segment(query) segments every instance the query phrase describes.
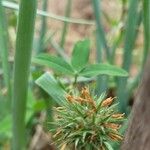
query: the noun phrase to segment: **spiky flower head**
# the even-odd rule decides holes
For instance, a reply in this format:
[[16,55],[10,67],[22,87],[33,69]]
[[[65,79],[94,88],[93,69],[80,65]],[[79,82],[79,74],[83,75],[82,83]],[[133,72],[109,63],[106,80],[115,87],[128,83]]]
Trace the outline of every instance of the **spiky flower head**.
[[58,145],[61,150],[67,150],[65,149],[74,150],[72,149],[79,150],[84,150],[88,149],[93,150],[106,150],[113,149],[109,142],[118,142],[122,140],[123,138],[121,134],[120,136],[119,129],[124,119],[124,114],[122,114],[118,113],[116,108],[117,104],[114,104],[114,98],[111,98],[103,99],[103,95],[98,98],[94,97],[91,96],[88,88],[83,88],[81,92],[78,96],[71,95],[67,95],[66,97],[66,101],[64,106],[58,107],[56,109],[56,117],[55,126],[53,138]]

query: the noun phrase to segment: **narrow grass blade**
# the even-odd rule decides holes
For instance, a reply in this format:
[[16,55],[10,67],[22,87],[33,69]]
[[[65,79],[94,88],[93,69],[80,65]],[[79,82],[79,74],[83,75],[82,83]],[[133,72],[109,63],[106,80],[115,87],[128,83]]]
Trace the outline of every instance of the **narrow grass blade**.
[[14,68],[14,76],[13,97],[13,134],[12,149],[15,150],[21,150],[25,149],[25,122],[26,102],[27,100],[28,82],[29,71],[30,67],[31,55],[33,40],[34,31],[35,17],[36,13],[37,1],[35,0],[30,1],[30,2],[26,0],[21,0],[20,4],[19,15],[19,19],[17,32],[16,47],[15,61]]
[[[44,49],[44,41],[47,28],[47,17],[41,16],[41,25],[40,29],[39,40],[37,49],[37,53],[39,53],[43,51]],[[48,0],[43,0],[43,2],[42,7],[43,11],[47,11],[48,4]]]
[[[64,46],[66,39],[67,32],[69,24],[67,23],[69,22],[64,22],[62,32],[60,44],[61,47],[65,47]],[[65,17],[70,17],[71,12],[72,0],[67,0],[67,3],[65,13]]]
[[109,62],[110,55],[110,52],[107,42],[104,30],[101,22],[101,18],[100,14],[101,10],[99,6],[100,6],[100,4],[99,0],[92,0],[94,13],[95,14],[96,24],[98,35],[99,41],[101,44],[103,49],[105,49],[106,55],[106,56]]
[[148,0],[143,0],[143,17],[144,31],[144,50],[143,55],[142,68],[143,68],[146,61],[147,56],[149,51],[150,51],[150,1]]
[[50,74],[46,73],[44,74],[39,78],[36,80],[36,84],[39,86],[49,94],[54,100],[57,104],[62,105],[64,100],[64,96],[66,95],[66,92],[61,88],[57,82]]
[[[97,61],[98,63],[103,62],[102,58],[103,58],[105,52],[107,60],[109,61],[110,57],[109,47],[108,47],[106,39],[104,30],[102,26],[101,19],[101,15],[100,13],[102,12],[100,6],[100,2],[102,1],[96,0],[92,0],[93,8],[96,21],[96,37],[97,49],[96,54],[97,52]],[[98,76],[97,80],[96,84],[97,82],[96,89],[96,94],[99,95],[105,91],[106,91],[108,86],[107,87],[108,81],[108,76],[104,75],[102,76]]]
[[[135,42],[137,29],[138,15],[138,8],[139,0],[130,0],[129,3],[129,7],[128,16],[126,24],[125,39],[124,47],[123,62],[122,66],[128,73],[130,70],[132,59],[132,54]],[[119,106],[120,111],[125,112],[127,111],[128,100],[126,87],[127,83],[127,77],[123,78],[118,78],[117,92],[118,98],[120,102],[120,106]],[[134,19],[133,17],[134,15]],[[122,90],[123,89],[125,90]]]

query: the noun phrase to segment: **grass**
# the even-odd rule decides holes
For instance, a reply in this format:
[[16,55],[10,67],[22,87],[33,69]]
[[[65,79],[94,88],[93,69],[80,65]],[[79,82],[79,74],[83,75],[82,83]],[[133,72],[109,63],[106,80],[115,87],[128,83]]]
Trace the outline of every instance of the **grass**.
[[[66,38],[68,27],[69,26],[68,22],[64,22],[61,36],[60,46],[63,48],[66,40]],[[66,5],[65,16],[66,17],[70,17],[71,13],[72,4],[72,0],[68,0]]]
[[[97,58],[96,58],[98,63],[103,62],[104,60],[104,54],[105,54],[108,61],[109,61],[110,57],[110,50],[108,46],[105,34],[101,20],[101,15],[102,11],[100,6],[101,0],[100,2],[96,0],[94,0],[92,1],[93,5],[93,8],[95,17],[96,25],[96,31],[95,35],[96,37],[96,41],[97,51],[96,49]],[[97,78],[97,84],[96,93],[99,95],[107,90],[108,86],[108,77],[106,75],[102,75]]]
[[[125,37],[124,47],[123,58],[122,69],[123,67],[126,71],[130,72],[130,70],[132,62],[132,56],[135,42],[137,35],[136,37],[137,27],[136,29],[137,25],[138,11],[139,1],[137,0],[130,0],[129,4],[129,8],[127,20],[126,24]],[[127,99],[128,94],[126,89],[128,88],[126,87],[128,78],[120,78],[119,80],[118,78],[118,82],[117,89],[118,87],[117,93],[118,93],[117,95],[120,101],[120,110],[123,112],[127,112],[128,98]],[[133,18],[134,15],[134,20]],[[123,89],[125,90],[122,90]]]
[[150,49],[150,41],[149,43],[150,39],[150,2],[145,0],[143,2],[143,17],[144,31],[144,45],[143,58],[142,67],[144,66],[148,53],[148,52]]
[[[41,24],[39,38],[38,42],[37,53],[43,52],[45,47],[45,40],[47,28],[47,18],[43,16],[41,16]],[[48,1],[47,0],[43,0],[42,7],[43,11],[46,11],[48,6]]]
[[35,18],[37,1],[33,0],[29,3],[29,2],[25,0],[21,0],[19,12],[19,16],[17,32],[16,47],[15,59],[14,68],[14,75],[13,96],[13,134],[12,149],[15,150],[20,150],[24,149],[25,145],[25,121],[26,105],[27,99],[28,83],[30,64],[31,56],[33,39],[34,31]]
[[[50,115],[49,114],[53,113],[53,105],[54,103],[49,100],[54,100],[59,106],[64,99],[64,95],[73,88],[73,75],[68,73],[62,75],[63,71],[58,69],[63,68],[62,61],[59,63],[54,60],[46,59],[45,66],[55,68],[50,75],[47,73],[41,74],[46,70],[41,67],[34,67],[34,71],[30,69],[31,65],[31,59],[33,46],[35,22],[36,13],[41,19],[40,32],[38,42],[38,47],[34,54],[49,51],[49,45],[56,50],[56,53],[60,56],[56,59],[63,60],[64,64],[69,63],[70,67],[75,67],[72,74],[77,73],[79,76],[75,86],[79,88],[84,85],[87,84],[93,88],[96,84],[96,94],[99,95],[103,92],[108,91],[113,88],[114,91],[119,99],[119,108],[121,112],[128,112],[128,99],[132,97],[134,91],[137,87],[143,72],[143,68],[145,64],[150,48],[150,1],[146,0],[141,1],[137,0],[130,0],[128,1],[124,0],[117,2],[121,4],[122,8],[119,20],[112,21],[102,7],[102,1],[96,0],[92,0],[91,4],[92,6],[95,19],[88,20],[80,18],[79,19],[73,18],[71,16],[74,0],[67,0],[64,16],[55,15],[47,10],[48,2],[47,0],[43,0],[42,10],[37,10],[37,0],[32,0],[30,3],[26,0],[20,0],[20,9],[18,4],[10,1],[0,0],[0,68],[2,71],[0,78],[2,84],[0,88],[0,104],[5,102],[4,98],[5,94],[2,89],[7,89],[6,95],[7,97],[7,105],[12,113],[13,118],[13,129],[12,133],[9,133],[9,138],[12,138],[12,149],[15,150],[22,150],[27,148],[28,142],[26,144],[26,137],[30,142],[30,138],[25,136],[26,130],[25,117],[28,110],[26,105],[27,101],[28,91],[33,94],[34,99],[39,100],[39,96],[47,104],[40,106],[40,102],[36,106],[39,112],[46,112],[47,110],[46,122],[45,126],[47,126],[47,120],[51,120]],[[78,43],[75,49],[79,48],[78,52],[74,61],[74,63],[70,62],[70,57],[64,48],[67,41],[68,30],[70,23],[78,26],[82,25],[88,27],[92,26],[95,40],[91,41],[92,46],[91,51],[96,47],[96,57],[85,64],[83,64],[87,50]],[[140,65],[137,75],[133,78],[133,82],[131,84],[130,81],[131,77],[108,77],[109,73],[112,75],[114,70],[113,66],[107,69],[108,65],[104,65],[102,68],[98,66],[93,67],[95,62],[98,63],[108,62],[112,65],[116,65],[116,59],[118,56],[118,49],[121,50],[122,56],[122,68],[131,74],[131,69],[134,64],[132,60],[134,49],[136,49],[135,44],[139,31],[142,27],[144,30],[143,34],[144,42]],[[18,20],[16,46],[15,57],[14,61],[8,62],[9,55],[12,55],[13,49],[9,40],[8,31],[10,32],[10,24],[7,25],[7,18],[9,24],[9,19],[5,13],[5,8],[17,11],[16,17]],[[63,25],[60,32],[59,43],[55,39],[53,29],[51,27],[51,32],[48,36],[49,31],[47,24],[47,19],[52,19],[57,21]],[[118,30],[119,34],[115,37],[108,37],[112,35],[105,31],[104,20],[108,20],[108,21],[112,28],[115,27],[121,23],[124,25]],[[35,118],[34,104],[31,104],[31,108],[33,113],[32,119],[30,121],[30,131],[35,125]],[[39,93],[36,94],[37,86],[30,86],[29,81],[30,71],[32,74],[32,84],[36,79],[36,84],[40,86]],[[5,120],[0,122],[0,126],[5,130],[8,125],[11,126],[11,121],[8,119],[8,124]],[[14,73],[13,74],[13,79],[11,75],[10,65],[13,66]],[[81,78],[81,82],[77,82],[80,80],[80,75],[85,76]],[[43,91],[45,91],[52,97],[50,97]],[[0,150],[2,143],[0,138]],[[11,111],[11,100],[13,105]],[[116,22],[115,26],[112,22]],[[90,61],[93,65],[90,66]],[[108,40],[111,38],[111,42]],[[101,75],[105,73],[107,75]],[[0,132],[0,136],[1,138],[1,130]],[[7,139],[8,142],[11,139]],[[100,68],[98,72],[96,71]],[[86,77],[91,77],[87,79]],[[10,116],[5,118],[10,118]]]

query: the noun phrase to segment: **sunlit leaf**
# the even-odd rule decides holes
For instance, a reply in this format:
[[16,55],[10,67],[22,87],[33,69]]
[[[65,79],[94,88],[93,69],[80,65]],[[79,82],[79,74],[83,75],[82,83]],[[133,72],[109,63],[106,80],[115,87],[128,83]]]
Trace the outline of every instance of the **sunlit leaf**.
[[116,76],[128,76],[128,73],[124,70],[118,67],[108,64],[94,64],[87,66],[84,70],[80,72],[80,75],[87,77],[91,77],[96,76],[101,74],[105,75]]
[[85,67],[89,59],[90,46],[90,42],[87,38],[86,40],[77,42],[74,47],[72,54],[72,58],[71,62],[73,67],[78,71],[82,69],[84,67]]
[[40,65],[47,66],[53,69],[53,70],[63,74],[67,74],[71,75],[70,74],[72,75],[74,72],[70,64],[68,63],[63,59],[61,57],[53,56],[46,54],[41,54],[39,55],[34,58],[33,59],[32,63],[33,62]]
[[66,92],[61,88],[57,82],[49,73],[46,73],[44,74],[39,78],[36,80],[36,84],[38,85],[50,95],[58,104],[62,105],[64,100],[64,96],[66,95]]

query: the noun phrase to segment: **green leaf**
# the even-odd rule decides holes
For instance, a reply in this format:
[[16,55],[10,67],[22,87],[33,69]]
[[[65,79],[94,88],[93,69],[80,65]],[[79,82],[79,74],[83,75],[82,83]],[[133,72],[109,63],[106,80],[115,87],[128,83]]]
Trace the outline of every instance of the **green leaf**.
[[107,142],[104,142],[105,146],[106,146],[107,150],[114,150],[112,146]]
[[124,70],[118,67],[108,64],[104,64],[100,63],[102,64],[96,64],[90,65],[87,67],[82,71],[80,73],[81,76],[90,77],[96,76],[101,74],[105,75],[116,76],[128,76],[128,73]]
[[90,41],[87,39],[83,40],[85,41],[78,41],[75,45],[73,49],[72,57],[71,61],[72,65],[74,68],[75,69],[78,71],[79,71],[85,67],[89,59],[90,47]]
[[50,74],[46,73],[44,74],[39,78],[36,80],[36,84],[39,86],[49,94],[59,105],[63,105],[64,103],[64,98],[65,100],[64,96],[66,95],[66,92],[62,89],[54,78]]
[[68,63],[63,59],[61,57],[53,56],[46,54],[42,53],[44,54],[41,54],[37,56],[34,58],[33,58],[32,62],[36,63],[37,64],[47,66],[53,69],[54,71],[59,72],[63,74],[67,74],[71,75],[74,74],[74,71],[70,64]]

